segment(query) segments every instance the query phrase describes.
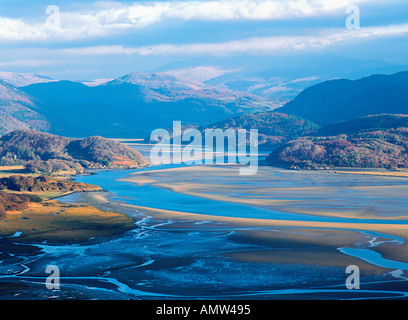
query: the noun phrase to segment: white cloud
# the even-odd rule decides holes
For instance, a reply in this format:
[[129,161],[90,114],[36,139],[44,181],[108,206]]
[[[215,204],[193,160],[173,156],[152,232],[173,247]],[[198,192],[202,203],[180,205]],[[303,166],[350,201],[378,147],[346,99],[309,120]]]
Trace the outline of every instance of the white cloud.
[[330,14],[341,11],[343,13],[346,7],[351,4],[366,2],[368,0],[359,0],[355,1],[349,0],[337,0],[333,1],[319,0],[240,0],[238,1],[228,0],[226,1],[206,1],[178,2],[169,8],[165,16],[185,20],[271,20],[298,17],[312,17]]
[[145,2],[126,5],[115,2],[98,2],[90,7],[79,11],[61,11],[60,27],[50,27],[46,25],[45,21],[29,22],[19,19],[4,17],[0,17],[0,41],[67,41],[108,36],[113,35],[131,30],[138,29],[169,19],[173,19],[185,21],[192,20],[218,21],[245,20],[270,20],[306,17],[314,17],[338,14],[345,15],[345,9],[348,5],[369,2],[373,0],[242,0],[208,0],[206,1],[177,1]]
[[96,46],[81,48],[72,48],[59,50],[59,54],[96,56],[101,55],[136,55],[147,56],[154,55],[158,56],[173,55],[211,55],[220,56],[239,53],[252,54],[268,54],[318,49],[345,42],[359,40],[359,41],[377,39],[381,37],[407,36],[408,32],[408,24],[402,24],[400,25],[380,26],[376,27],[364,28],[357,30],[338,29],[332,30],[327,30],[318,34],[307,36],[286,36],[264,37],[256,37],[219,43],[209,43],[173,44],[163,44],[139,47],[124,47],[120,45],[110,46]]

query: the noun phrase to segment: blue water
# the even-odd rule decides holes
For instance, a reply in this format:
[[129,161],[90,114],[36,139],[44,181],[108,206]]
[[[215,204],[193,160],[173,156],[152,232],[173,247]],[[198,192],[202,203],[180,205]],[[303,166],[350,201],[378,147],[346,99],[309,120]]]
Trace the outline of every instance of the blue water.
[[[121,201],[128,204],[152,208],[207,215],[243,218],[286,220],[307,221],[360,223],[401,224],[406,224],[408,221],[402,220],[360,219],[298,214],[260,208],[245,205],[207,199],[179,193],[149,185],[138,186],[129,182],[117,180],[134,172],[139,171],[155,170],[173,167],[175,165],[164,165],[135,170],[119,170],[99,171],[94,175],[76,177],[77,181],[101,186],[105,190],[113,194],[112,201]],[[68,202],[76,202],[76,195],[69,195],[59,199]]]
[[[240,261],[224,257],[224,253],[244,252],[255,250],[265,250],[264,245],[237,241],[232,235],[238,235],[241,229],[226,227],[185,229],[172,220],[160,221],[138,214],[135,229],[112,238],[92,240],[85,244],[35,244],[41,251],[34,257],[16,251],[9,255],[3,253],[0,268],[0,280],[12,283],[22,283],[29,288],[17,292],[22,298],[63,299],[203,299],[269,298],[277,295],[282,296],[299,295],[309,298],[317,297],[327,299],[331,297],[337,299],[407,298],[408,294],[400,282],[390,283],[384,287],[382,281],[362,282],[362,290],[345,290],[344,283],[347,277],[342,267],[347,260],[338,267],[296,264],[284,264]],[[305,215],[275,211],[243,205],[211,200],[177,193],[149,185],[137,186],[131,183],[117,180],[137,170],[121,170],[117,171],[101,171],[94,175],[76,177],[77,181],[99,185],[110,193],[110,201],[122,201],[129,204],[154,208],[213,215],[251,218],[314,221],[357,222],[363,223],[376,221]],[[405,240],[401,238],[376,232],[362,231],[370,240],[362,247],[337,249],[343,253],[385,268],[408,270],[408,264],[400,261],[389,260],[370,249],[384,242],[400,246]],[[44,284],[48,276],[44,268],[50,264],[58,266],[61,271],[61,290],[48,290]],[[334,176],[304,182],[301,175],[296,175],[299,180],[291,181],[283,177],[282,181],[300,186],[304,183],[328,182]],[[82,193],[62,197],[61,201],[74,202]],[[271,255],[277,254],[278,250],[291,248],[290,241],[279,248],[271,248]],[[144,171],[175,167],[170,165],[140,169]],[[378,220],[379,223],[407,223],[399,220]],[[13,299],[18,296],[13,289],[8,297]],[[163,224],[173,224],[173,228],[162,228]],[[250,184],[257,186],[257,182],[253,179]],[[265,230],[254,226],[254,230]],[[292,254],[297,255],[296,247]]]
[[408,270],[408,263],[392,260],[386,259],[379,253],[369,249],[353,248],[340,248],[339,251],[343,253],[363,260],[369,263],[380,267],[392,269]]

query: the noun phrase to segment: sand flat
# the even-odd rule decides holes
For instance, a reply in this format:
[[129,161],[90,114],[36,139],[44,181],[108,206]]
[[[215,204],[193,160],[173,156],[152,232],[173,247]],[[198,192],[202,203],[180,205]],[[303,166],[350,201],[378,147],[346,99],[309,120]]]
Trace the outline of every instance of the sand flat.
[[[408,262],[408,224],[351,223],[308,221],[297,221],[264,219],[239,218],[209,215],[197,214],[186,212],[158,209],[121,203],[116,205],[129,208],[142,212],[156,220],[161,221],[170,220],[184,222],[188,221],[193,222],[210,221],[214,223],[218,223],[223,224],[223,228],[234,230],[236,228],[258,227],[275,229],[288,228],[293,228],[299,231],[299,234],[294,236],[297,240],[299,244],[306,244],[308,238],[300,235],[303,233],[307,234],[314,241],[313,245],[316,246],[326,247],[329,242],[336,240],[331,246],[334,252],[336,247],[350,246],[354,246],[356,241],[368,241],[367,236],[361,237],[361,232],[367,231],[390,235],[404,239],[404,243],[397,246],[393,244],[388,245],[396,250],[387,250],[387,256],[394,259]],[[272,242],[278,240],[269,232],[264,234],[251,232],[259,241],[262,237],[266,237]],[[201,224],[189,223],[190,229],[198,229],[202,228]],[[285,238],[284,233],[280,233],[281,239]],[[342,258],[342,254],[338,252],[338,259]],[[204,228],[209,227],[204,224]],[[166,225],[162,228],[168,228]],[[356,263],[360,260],[356,259]]]
[[13,236],[16,232],[21,233],[17,240],[18,242],[31,241],[37,242],[41,241],[54,242],[81,242],[93,237],[104,237],[114,235],[134,228],[134,219],[129,216],[111,211],[101,210],[89,205],[71,205],[60,203],[54,200],[50,200],[40,204],[30,204],[30,207],[20,212],[7,212],[6,218],[0,222],[0,237],[8,237]]
[[[408,186],[406,178],[400,185],[395,179],[393,185],[388,185],[384,182],[377,185],[358,185],[338,186],[333,183],[331,185],[319,186],[305,182],[303,187],[301,179],[289,187],[285,178],[294,179],[300,173],[291,171],[260,169],[256,175],[242,178],[236,166],[197,166],[131,173],[128,177],[119,180],[130,182],[136,185],[142,185],[146,184],[175,192],[206,199],[240,204],[284,212],[311,215],[363,219],[408,220],[408,211],[403,209],[408,203],[400,202],[408,192]],[[342,180],[341,176],[337,176],[329,172],[318,172],[317,175],[331,174],[333,179]],[[305,178],[313,177],[314,172],[305,172]]]
[[[301,173],[282,170],[260,169],[256,175],[243,178],[239,176],[237,166],[198,166],[183,168],[167,169],[134,173],[121,180],[137,184],[147,184],[175,192],[216,201],[228,202],[309,216],[317,216],[316,221],[239,218],[200,214],[195,213],[136,206],[138,210],[158,219],[201,221],[211,221],[237,227],[251,227],[270,228],[268,232],[246,231],[246,236],[256,243],[264,243],[265,237],[270,245],[289,240],[282,232],[278,237],[271,230],[292,228],[300,231],[286,243],[297,244],[286,250],[280,250],[278,254],[272,250],[231,253],[230,258],[246,261],[289,263],[298,263],[326,265],[341,265],[352,262],[364,267],[365,271],[377,273],[384,269],[338,252],[337,247],[370,247],[369,239],[376,238],[363,233],[371,232],[404,239],[403,243],[398,245],[385,236],[382,243],[372,249],[389,259],[408,262],[408,225],[402,222],[408,220],[404,195],[408,194],[407,180],[403,178],[359,173],[350,176],[355,183],[343,185],[343,175],[330,172],[307,172]],[[319,216],[357,219],[361,223],[339,222],[322,222],[317,220]],[[322,250],[308,249],[306,246],[313,246]],[[312,181],[323,177],[322,183]],[[291,179],[297,183],[288,183],[286,179]],[[387,179],[393,179],[390,186]],[[320,230],[324,230],[324,234],[318,234]],[[374,218],[377,222],[371,223]],[[301,233],[307,234],[306,238]]]

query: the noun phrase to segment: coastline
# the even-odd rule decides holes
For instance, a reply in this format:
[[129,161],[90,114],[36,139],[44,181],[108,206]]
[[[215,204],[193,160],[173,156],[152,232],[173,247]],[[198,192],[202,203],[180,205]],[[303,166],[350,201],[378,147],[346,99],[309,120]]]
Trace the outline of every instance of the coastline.
[[[105,234],[95,234],[90,238],[91,233],[83,232],[82,242],[76,240],[72,242],[84,244],[91,249],[95,243],[101,243],[126,230],[132,231],[124,234],[123,239],[134,238],[134,250],[138,250],[139,244],[145,246],[151,242],[144,242],[144,234],[156,234],[163,249],[169,246],[164,239],[175,236],[183,237],[187,240],[195,234],[201,234],[202,240],[196,244],[211,243],[214,235],[222,235],[221,240],[235,245],[228,250],[217,252],[214,255],[226,263],[236,263],[257,268],[263,266],[272,270],[278,266],[283,273],[292,268],[299,268],[309,273],[322,272],[317,288],[344,283],[341,277],[347,265],[358,265],[362,275],[375,290],[375,281],[386,281],[384,285],[391,293],[394,285],[399,285],[397,277],[387,276],[394,270],[348,254],[342,248],[364,248],[381,254],[384,259],[397,262],[408,262],[407,233],[407,225],[348,223],[267,219],[239,218],[201,214],[172,210],[157,209],[144,206],[128,204],[125,197],[121,202],[120,194],[116,195],[107,191],[71,192],[73,202],[64,202],[64,198],[58,197],[51,201],[69,207],[74,203],[71,213],[80,209],[88,221],[90,208],[95,208],[100,216],[105,217],[111,213],[117,218],[125,216],[132,219],[128,229],[112,230]],[[174,178],[181,180],[179,185],[173,185],[171,181],[164,183],[172,186],[174,192],[184,192],[191,191],[193,186],[190,181],[185,181],[181,173],[189,171],[185,168],[174,168],[131,173],[137,185],[154,184],[158,187],[164,187],[152,176],[177,173]],[[168,265],[166,252],[159,260],[156,252],[152,264],[145,270],[154,271],[161,268],[186,267],[191,263],[191,256],[182,255]],[[56,244],[68,248],[75,230],[44,234],[44,236],[60,236],[50,243],[49,250]],[[262,194],[267,188],[260,193],[254,193],[249,187],[247,202],[253,204],[263,199]],[[23,233],[10,241],[29,245],[31,241]],[[326,269],[341,276],[336,281],[327,278]],[[201,183],[202,191],[212,190],[212,184]],[[50,212],[49,217],[64,217],[64,212]],[[203,170],[206,175],[210,176],[212,167],[194,169]],[[226,168],[217,168],[217,174],[224,177]],[[285,206],[287,201],[280,199],[274,205]],[[267,298],[287,298],[288,294],[276,295]],[[224,201],[220,194],[213,194],[215,200]],[[19,223],[32,220],[23,220],[17,213],[16,217]],[[298,192],[310,191],[308,188],[299,188]],[[234,173],[226,174],[226,179],[230,180]],[[247,189],[245,185],[234,191]],[[399,243],[395,243],[395,239],[404,239]],[[225,188],[222,183],[217,187]],[[41,238],[34,241],[39,244]],[[407,275],[407,271],[403,271],[402,275]],[[196,189],[195,196],[200,196]],[[319,188],[312,191],[321,192]],[[70,213],[65,211],[66,218]],[[104,220],[109,224],[113,221]],[[152,250],[155,246],[145,249]],[[93,236],[98,237],[93,242]]]
[[[367,243],[367,248],[372,238],[369,234],[378,234],[378,239],[384,238],[384,243],[375,249],[387,259],[398,261],[408,262],[408,225],[331,223],[322,222],[275,220],[224,217],[150,208],[116,202],[111,202],[106,194],[94,193],[90,195],[96,206],[102,205],[103,208],[110,208],[114,211],[131,212],[137,212],[141,218],[156,221],[159,225],[154,230],[166,232],[195,231],[204,231],[224,230],[236,233],[235,238],[261,246],[272,247],[285,244],[286,249],[277,254],[273,251],[263,250],[253,250],[228,254],[226,256],[243,262],[274,263],[296,263],[295,259],[300,253],[302,257],[297,263],[323,266],[332,265],[341,267],[356,263],[366,275],[383,275],[389,270],[366,262],[356,257],[352,257],[338,251],[343,247],[355,247],[356,243]],[[404,239],[396,251],[392,250],[396,247],[388,237]]]
[[[109,191],[80,192],[86,197],[77,202],[78,207],[84,206],[91,208],[96,207],[107,212],[113,212],[130,217],[136,222],[138,218],[132,213],[136,212],[138,216],[142,215],[158,221],[178,221],[172,228],[178,225],[187,223],[191,229],[216,227],[221,224],[232,230],[242,228],[291,229],[308,230],[315,233],[319,230],[325,230],[326,234],[325,239],[335,236],[344,231],[355,233],[374,232],[386,234],[404,239],[404,244],[400,247],[400,251],[394,252],[390,248],[382,250],[387,244],[377,249],[390,259],[401,259],[408,262],[408,251],[407,244],[408,224],[390,224],[385,221],[393,218],[383,217],[385,223],[358,223],[305,221],[269,219],[242,218],[200,214],[173,210],[158,209],[144,206],[127,204],[123,202],[113,202],[108,198]],[[129,182],[137,186],[149,184],[175,192],[218,201],[235,203],[247,205],[268,206],[272,204],[283,211],[291,209],[282,209],[293,204],[294,200],[270,200],[264,199],[257,193],[247,197],[230,197],[220,194],[210,194],[194,189],[194,185],[184,181],[180,184],[168,183],[154,179],[151,175],[164,174],[180,174],[193,170],[207,172],[225,177],[234,176],[236,172],[226,172],[226,167],[222,168],[210,166],[199,166],[195,167],[188,167],[151,170],[153,171],[138,171],[118,180]],[[354,245],[345,237],[340,237],[337,247]],[[61,198],[65,195],[78,192],[72,192],[52,198],[61,205],[67,205]],[[320,216],[336,216],[335,212],[320,212]],[[210,185],[200,184],[201,188],[205,190],[214,186]],[[304,210],[302,214],[309,215],[317,212]],[[297,192],[311,191],[306,188],[300,188]],[[362,221],[376,216],[365,215]],[[276,170],[288,172],[293,170],[278,169]],[[312,191],[320,193],[320,188]],[[338,214],[337,217],[344,217],[344,214]],[[400,258],[401,251],[405,254]],[[324,246],[324,240],[319,244]],[[406,215],[398,218],[405,219]],[[124,230],[131,230],[127,226]],[[249,260],[258,258],[250,257]],[[352,212],[348,214],[353,216]]]

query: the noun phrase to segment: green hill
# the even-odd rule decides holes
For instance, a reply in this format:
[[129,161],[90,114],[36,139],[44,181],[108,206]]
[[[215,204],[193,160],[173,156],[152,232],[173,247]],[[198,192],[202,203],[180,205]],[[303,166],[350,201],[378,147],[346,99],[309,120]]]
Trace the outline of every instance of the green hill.
[[[408,115],[378,115],[353,120],[322,128],[315,136],[309,136],[301,137],[283,144],[270,154],[267,160],[271,165],[297,166],[303,168],[349,167],[370,168],[408,168]],[[319,135],[325,132],[329,135]]]
[[75,139],[63,137],[31,130],[16,130],[0,138],[0,165],[25,165],[27,172],[40,172],[49,173],[61,171],[72,171],[81,172],[87,168],[113,168],[146,166],[148,164],[138,151],[116,141],[97,136],[81,139]]
[[371,115],[359,118],[327,125],[320,128],[320,129],[314,134],[318,136],[331,135],[333,136],[341,134],[352,134],[365,131],[380,130],[385,130],[395,128],[404,127],[408,127],[408,115],[386,114],[382,114],[380,115]]
[[[247,130],[247,145],[249,145],[249,131],[252,129],[258,129],[258,144],[260,149],[270,150],[287,141],[304,135],[310,134],[318,130],[318,126],[312,122],[293,115],[289,115],[271,111],[267,112],[249,113],[234,117],[205,126],[200,126],[186,125],[182,126],[182,132],[188,129],[193,128],[200,130],[204,139],[204,131],[207,129],[220,129],[224,131],[228,129],[235,129],[233,130],[243,129]],[[167,130],[172,134],[172,127]],[[150,138],[148,138],[144,141],[148,142]]]

